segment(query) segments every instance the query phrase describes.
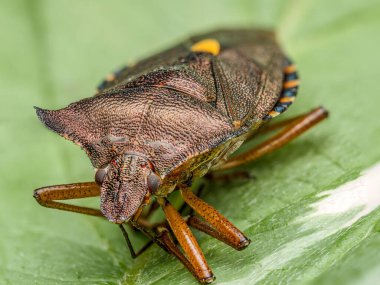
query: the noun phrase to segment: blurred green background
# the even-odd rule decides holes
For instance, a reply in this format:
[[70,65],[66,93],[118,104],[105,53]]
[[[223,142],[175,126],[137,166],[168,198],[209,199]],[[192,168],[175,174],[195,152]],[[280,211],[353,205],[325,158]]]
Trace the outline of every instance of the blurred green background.
[[[380,208],[375,209],[358,220],[354,219],[366,204],[332,215],[313,215],[322,191],[332,189],[358,177],[362,171],[380,161],[379,79],[380,75],[380,4],[378,0],[315,1],[307,0],[292,1],[268,0],[159,1],[41,0],[1,0],[0,5],[0,81],[1,93],[0,116],[0,284],[196,284],[193,278],[177,261],[155,246],[136,260],[131,260],[120,232],[114,225],[96,218],[42,208],[33,200],[32,191],[39,186],[93,180],[93,172],[89,160],[79,148],[46,130],[37,119],[32,107],[61,108],[72,102],[91,95],[104,76],[116,69],[174,44],[192,34],[221,27],[256,26],[274,28],[285,50],[298,65],[302,81],[299,98],[283,118],[298,114],[322,104],[331,111],[330,119],[279,151],[247,167],[256,176],[256,180],[227,184],[212,184],[205,198],[243,230],[254,241],[244,252],[237,252],[206,236],[196,234],[217,279],[216,284],[378,284],[380,277]],[[139,245],[144,243],[143,237],[135,234],[132,239]],[[97,205],[99,201],[92,199],[88,203]]]

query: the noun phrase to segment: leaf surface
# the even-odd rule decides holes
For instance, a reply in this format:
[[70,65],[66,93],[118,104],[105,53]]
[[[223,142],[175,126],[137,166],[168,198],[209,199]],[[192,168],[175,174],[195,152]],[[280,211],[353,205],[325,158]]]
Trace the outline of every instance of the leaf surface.
[[[0,124],[1,190],[0,209],[0,275],[4,284],[197,284],[180,263],[156,246],[137,259],[131,260],[120,232],[115,226],[100,219],[41,208],[33,199],[31,191],[39,186],[93,180],[93,173],[89,160],[79,148],[43,128],[34,114],[33,105],[55,109],[93,94],[97,83],[108,73],[128,63],[159,51],[197,32],[223,27],[246,26],[272,27],[277,31],[280,42],[299,67],[302,84],[297,101],[282,118],[303,113],[321,104],[331,111],[330,119],[282,149],[246,167],[258,179],[227,184],[214,183],[210,185],[204,198],[238,226],[251,238],[252,243],[245,251],[237,252],[217,241],[201,234],[196,235],[217,278],[216,284],[375,284],[380,278],[380,213],[378,192],[333,192],[365,175],[363,171],[380,162],[380,121],[378,117],[380,86],[379,52],[380,8],[378,1],[310,1],[242,1],[177,1],[171,0],[151,1],[78,1],[16,0],[2,2],[0,12],[0,71],[1,101]],[[133,240],[137,247],[143,245],[144,238],[134,233]],[[99,200],[89,199],[85,202],[98,206]]]

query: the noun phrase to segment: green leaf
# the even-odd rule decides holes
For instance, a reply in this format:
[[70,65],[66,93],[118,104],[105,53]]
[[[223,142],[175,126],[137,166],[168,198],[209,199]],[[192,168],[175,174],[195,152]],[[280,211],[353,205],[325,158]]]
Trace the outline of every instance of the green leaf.
[[[302,81],[299,99],[282,118],[299,114],[321,104],[332,112],[329,119],[289,145],[246,167],[258,178],[251,181],[238,181],[228,184],[215,183],[210,185],[204,198],[243,230],[253,241],[245,251],[238,252],[203,234],[196,235],[219,284],[376,284],[380,278],[380,209],[376,207],[380,201],[358,191],[364,202],[350,192],[339,201],[339,187],[360,178],[362,171],[380,161],[380,121],[378,117],[380,86],[380,59],[379,54],[380,6],[377,0],[315,1],[242,1],[168,1],[117,1],[83,0],[49,1],[13,0],[0,3],[0,73],[1,98],[0,183],[0,284],[197,284],[180,263],[155,245],[136,260],[131,260],[123,239],[116,226],[96,218],[42,208],[32,198],[33,189],[46,185],[93,180],[93,171],[85,154],[77,147],[43,128],[34,114],[33,105],[49,108],[58,108],[93,94],[97,83],[108,73],[124,64],[154,53],[194,33],[219,27],[252,26],[273,27],[287,52],[298,65]],[[138,246],[143,245],[145,238],[135,233],[132,240]],[[323,212],[329,201],[341,211]],[[84,202],[98,206],[99,200],[90,199]]]

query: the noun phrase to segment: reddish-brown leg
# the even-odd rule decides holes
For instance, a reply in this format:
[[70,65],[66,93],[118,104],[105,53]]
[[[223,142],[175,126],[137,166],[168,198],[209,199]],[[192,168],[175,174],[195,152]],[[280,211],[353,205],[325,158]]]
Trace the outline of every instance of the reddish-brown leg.
[[[142,216],[138,218],[137,222],[143,227],[147,229],[154,229],[162,227],[167,227],[168,225],[166,218],[165,220],[160,222],[152,223],[148,220],[147,215],[140,215]],[[191,208],[184,202],[183,201],[181,205],[177,210],[181,216],[192,216],[194,210]],[[200,197],[206,185],[202,183],[198,188],[194,191],[196,196]],[[154,206],[154,210],[150,213],[153,214],[153,212],[157,210],[156,206],[155,208]],[[189,213],[185,213],[186,210],[190,209]],[[157,201],[158,200],[153,201],[155,202],[159,205]],[[131,224],[131,227],[133,227],[133,224]],[[148,212],[151,211],[149,208]],[[135,226],[134,229],[136,229]],[[148,217],[150,216],[149,214]]]
[[189,217],[188,224],[224,242],[234,248],[238,250],[242,250],[249,245],[250,241],[244,234],[227,219],[215,209],[204,201],[193,194],[189,188],[182,188],[181,193],[184,201],[202,217],[211,225],[205,223],[199,219],[194,217]]
[[217,171],[230,169],[237,167],[246,163],[251,162],[281,147],[292,140],[300,135],[327,117],[328,113],[323,107],[319,107],[304,115],[294,120],[289,121],[282,131],[281,131],[276,135],[260,144],[251,150],[236,156],[227,161],[224,165],[217,169]]
[[64,200],[100,196],[100,187],[94,182],[85,182],[83,183],[78,183],[59,185],[50,186],[39,188],[34,191],[34,197],[40,205],[46,207],[89,215],[101,217],[104,217],[100,211],[101,210],[80,206],[72,205],[60,202],[53,201],[55,200]]
[[302,118],[308,115],[308,113],[306,114],[302,114],[285,120],[278,122],[271,123],[271,122],[263,126],[259,129],[257,133],[256,133],[253,135],[260,134],[265,134],[283,127],[287,126],[292,123],[293,123]]
[[[94,182],[86,182],[84,183],[79,183],[59,185],[49,186],[38,189],[34,191],[34,196],[39,204],[45,207],[79,213],[94,216],[105,218],[100,211],[101,210],[80,206],[72,205],[60,202],[54,201],[55,200],[60,200],[77,199],[82,198],[100,196],[100,187]],[[134,250],[127,233],[121,225],[120,225],[123,235],[126,241],[132,257],[133,259],[145,251],[153,242],[150,236],[151,240],[136,253]]]
[[[183,262],[185,265],[194,275],[201,283],[209,283],[214,280],[214,276],[206,261],[204,256],[195,238],[191,232],[185,221],[178,212],[166,199],[162,198],[158,198],[158,201],[161,206],[162,207],[170,227],[177,239],[187,257],[187,259],[190,264],[192,269],[191,269]],[[177,257],[181,260],[182,262],[181,258]]]
[[242,250],[246,248],[249,243],[245,246],[241,247],[236,247],[236,245],[234,241],[232,241],[216,230],[206,222],[200,218],[196,216],[191,215],[186,218],[186,221],[189,226],[207,234],[219,240],[237,250]]
[[210,283],[215,279],[203,280],[205,281],[200,280],[195,269],[192,264],[191,264],[187,258],[178,247],[171,237],[170,233],[167,227],[162,226],[156,228],[157,234],[157,239],[168,252],[178,258],[178,259],[193,275],[196,278],[202,283]]

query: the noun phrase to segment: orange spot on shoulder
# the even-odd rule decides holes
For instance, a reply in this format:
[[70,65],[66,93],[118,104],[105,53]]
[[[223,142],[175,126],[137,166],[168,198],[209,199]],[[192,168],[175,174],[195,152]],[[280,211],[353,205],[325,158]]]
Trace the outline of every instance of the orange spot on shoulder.
[[196,52],[203,52],[210,53],[214,55],[218,55],[220,52],[220,44],[217,40],[213,39],[205,39],[196,43],[191,46],[191,51]]

